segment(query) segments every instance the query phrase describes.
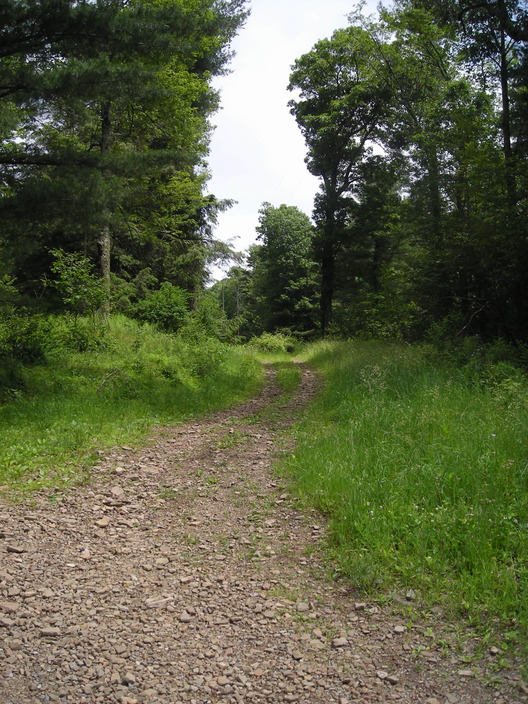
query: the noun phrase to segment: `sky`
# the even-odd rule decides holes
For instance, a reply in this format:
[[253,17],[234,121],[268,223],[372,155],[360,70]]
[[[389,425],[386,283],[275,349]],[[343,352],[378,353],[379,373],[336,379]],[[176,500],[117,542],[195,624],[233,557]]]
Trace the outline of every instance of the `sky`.
[[[347,26],[347,16],[357,3],[352,0],[250,0],[251,15],[231,46],[236,53],[230,65],[230,74],[215,80],[214,86],[221,93],[221,110],[213,117],[214,130],[208,162],[212,176],[207,189],[219,198],[238,201],[230,210],[220,215],[215,238],[230,242],[237,251],[245,250],[255,241],[260,209],[264,201],[277,207],[283,204],[295,206],[311,217],[314,197],[318,189],[318,180],[309,173],[304,162],[306,150],[301,133],[289,111],[288,102],[293,96],[287,89],[291,68],[295,60],[312,49],[316,42],[331,35],[335,29]],[[367,10],[374,10],[376,0],[368,0]],[[214,278],[221,276],[219,270],[214,270]]]

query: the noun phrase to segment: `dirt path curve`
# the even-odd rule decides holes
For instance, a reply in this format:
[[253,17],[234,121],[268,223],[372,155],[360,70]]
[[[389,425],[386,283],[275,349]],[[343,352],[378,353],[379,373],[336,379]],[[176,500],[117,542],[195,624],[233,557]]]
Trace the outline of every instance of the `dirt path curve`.
[[238,408],[203,420],[159,431],[149,449],[120,448],[102,458],[90,485],[69,490],[55,504],[43,493],[27,506],[0,505],[0,704],[100,704],[149,702],[162,704],[221,702],[226,704],[299,702],[305,704],[335,704],[397,701],[414,704],[506,703],[526,701],[522,691],[504,679],[498,689],[485,686],[474,670],[449,653],[446,658],[421,628],[410,628],[393,613],[359,603],[324,578],[316,548],[323,531],[317,516],[299,512],[269,465],[288,445],[283,431],[314,394],[315,380],[311,370],[304,368],[302,385],[293,399],[281,398],[270,369],[268,386],[257,399]]

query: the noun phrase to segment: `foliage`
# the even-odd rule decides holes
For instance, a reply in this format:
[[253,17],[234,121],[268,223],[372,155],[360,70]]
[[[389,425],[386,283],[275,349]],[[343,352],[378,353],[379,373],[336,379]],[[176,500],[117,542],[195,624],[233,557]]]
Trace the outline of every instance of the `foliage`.
[[271,333],[263,332],[260,336],[252,338],[250,342],[251,346],[256,348],[261,351],[269,353],[290,353],[295,350],[297,343],[295,339],[291,336],[286,335],[282,333]]
[[526,153],[526,51],[520,37],[525,30],[526,14],[517,2],[502,3],[503,12],[496,12],[497,4],[401,0],[390,10],[382,9],[377,20],[352,13],[349,27],[337,31],[295,62],[289,85],[299,93],[290,106],[306,141],[308,167],[320,180],[321,190],[315,201],[316,253],[321,275],[321,331],[330,331],[334,307],[336,314],[334,329],[369,335],[390,334],[412,338],[423,337],[429,328],[448,318],[460,320],[459,334],[477,334],[488,341],[497,336],[520,341],[526,340],[528,308],[522,292],[526,290]]
[[149,322],[157,324],[160,329],[170,332],[177,332],[186,322],[189,318],[189,295],[179,287],[175,286],[168,282],[163,282],[159,289],[148,293],[144,298],[140,300],[135,309],[135,315],[140,319]]
[[258,240],[263,244],[252,251],[253,280],[252,293],[258,303],[256,311],[265,330],[272,331],[278,328],[287,328],[298,331],[308,331],[314,329],[317,294],[315,264],[313,258],[313,226],[309,218],[295,207],[283,205],[276,208],[265,202],[259,212]]
[[[199,331],[202,336],[211,337],[226,342],[231,341],[233,336],[234,328],[233,324],[229,321],[219,302],[214,294],[206,293],[199,298],[193,311],[190,325]],[[187,335],[192,332],[189,328]]]
[[258,244],[251,247],[246,267],[238,266],[232,268],[225,279],[215,285],[213,291],[238,335],[245,338],[260,334],[264,330],[270,332],[287,330],[294,334],[310,334],[316,327],[318,289],[317,270],[313,249],[314,228],[309,218],[294,206],[282,205],[276,208],[265,202],[259,212]]
[[427,350],[384,342],[320,343],[305,353],[326,375],[325,391],[299,430],[296,451],[282,463],[299,494],[330,517],[330,545],[341,575],[352,583],[373,592],[413,588],[427,604],[438,598],[481,625],[496,619],[499,625],[515,623],[520,637],[528,628],[527,594],[528,560],[526,533],[528,522],[528,494],[525,435],[527,421],[528,381],[525,373],[505,363],[488,364],[475,385],[473,374],[438,359],[433,364]]
[[[142,324],[124,317],[111,315],[107,322],[105,346],[81,352],[57,348],[46,364],[21,368],[23,392],[3,396],[4,405],[0,406],[0,430],[2,437],[0,452],[0,485],[8,484],[25,491],[44,486],[60,487],[66,483],[84,481],[89,474],[89,467],[98,460],[97,450],[118,444],[140,443],[156,425],[177,422],[230,405],[254,393],[261,380],[261,367],[244,349],[231,347],[211,338],[202,338],[198,344],[161,332],[151,324]],[[92,326],[91,318],[78,318],[76,326]],[[64,321],[55,323],[63,329]]]
[[49,274],[51,249],[83,254],[93,263],[98,262],[108,299],[112,272],[128,283],[150,265],[158,281],[166,280],[190,290],[203,285],[208,258],[213,250],[211,230],[217,212],[227,205],[203,194],[206,178],[205,164],[210,116],[219,103],[211,84],[212,77],[223,72],[229,57],[228,45],[245,18],[244,0],[176,0],[124,2],[73,3],[62,0],[8,0],[0,10],[0,36],[3,45],[0,60],[0,217],[3,232],[0,246],[21,291],[45,304],[50,290],[42,290],[42,277]]
[[94,313],[103,306],[105,299],[105,291],[102,281],[93,274],[91,262],[84,256],[77,252],[67,253],[61,250],[54,250],[50,253],[54,256],[54,261],[50,269],[56,278],[46,283],[56,289],[60,294],[63,304],[76,315],[83,313]]

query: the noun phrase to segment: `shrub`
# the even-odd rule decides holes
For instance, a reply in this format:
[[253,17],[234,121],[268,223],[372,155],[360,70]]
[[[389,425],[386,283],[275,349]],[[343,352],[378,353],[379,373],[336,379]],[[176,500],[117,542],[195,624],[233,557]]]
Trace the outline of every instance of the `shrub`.
[[280,333],[270,333],[266,332],[258,337],[252,339],[249,343],[252,346],[263,352],[274,353],[291,353],[295,350],[296,342],[293,337]]
[[94,313],[104,305],[106,298],[106,292],[102,280],[92,272],[92,264],[85,256],[76,252],[67,253],[59,249],[50,251],[55,260],[51,267],[51,271],[56,275],[55,280],[46,281],[46,285],[54,287],[58,291],[65,306],[76,315],[87,313]]
[[189,319],[190,315],[188,307],[189,301],[189,294],[180,288],[168,282],[163,282],[158,290],[151,292],[135,306],[134,315],[141,320],[153,323],[163,330],[171,332],[178,332]]

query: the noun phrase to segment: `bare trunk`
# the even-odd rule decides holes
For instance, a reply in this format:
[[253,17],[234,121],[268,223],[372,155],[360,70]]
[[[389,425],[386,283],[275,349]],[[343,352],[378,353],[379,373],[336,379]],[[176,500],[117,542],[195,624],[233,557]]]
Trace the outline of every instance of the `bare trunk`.
[[102,308],[104,314],[107,315],[110,311],[110,304],[111,282],[110,274],[111,256],[111,235],[110,228],[106,226],[101,230],[98,242],[99,246],[100,264],[101,276],[106,295],[105,301]]
[[517,200],[513,157],[511,141],[511,126],[510,103],[508,75],[508,56],[507,41],[505,31],[501,28],[500,67],[501,99],[502,101],[502,116],[501,123],[506,170],[505,176],[508,199],[510,207],[514,207]]
[[[103,313],[107,315],[110,311],[111,279],[111,254],[112,238],[109,225],[105,224],[101,230],[98,242],[99,246],[100,266],[101,275],[106,293],[106,299],[103,305]],[[101,132],[100,151],[104,156],[110,149],[112,133],[111,118],[111,105],[110,101],[105,101],[101,106]],[[108,212],[102,212],[105,218]]]

